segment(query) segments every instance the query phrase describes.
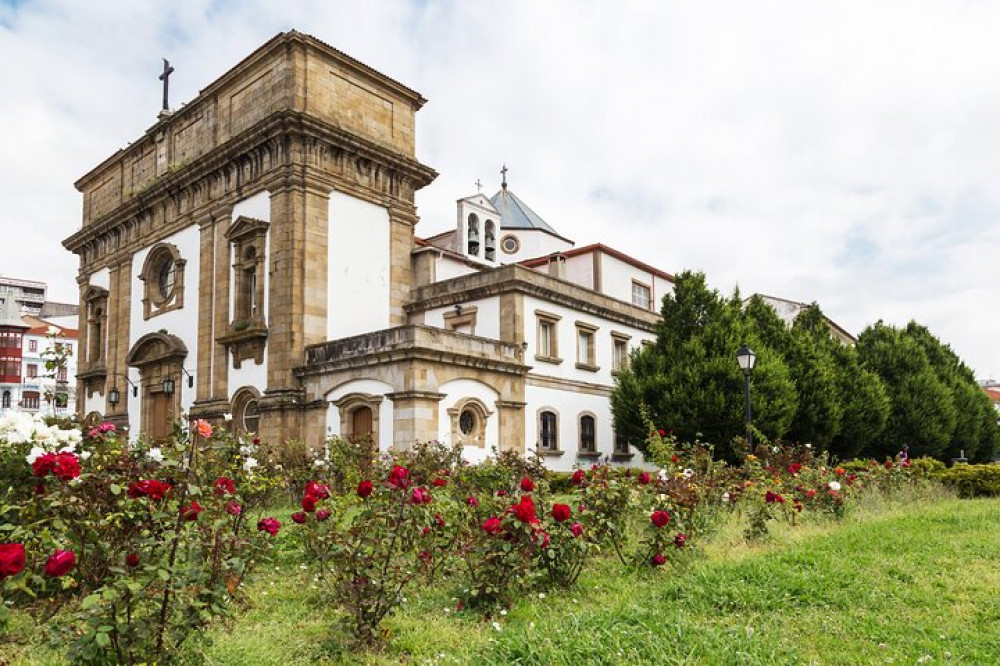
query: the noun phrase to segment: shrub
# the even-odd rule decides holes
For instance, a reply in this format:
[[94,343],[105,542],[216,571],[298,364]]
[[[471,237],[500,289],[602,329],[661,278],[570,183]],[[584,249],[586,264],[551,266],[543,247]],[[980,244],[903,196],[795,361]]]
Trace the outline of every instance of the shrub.
[[961,498],[986,497],[1000,496],[1000,465],[992,464],[980,465],[956,464],[951,468],[936,474],[937,478],[948,487],[953,489]]

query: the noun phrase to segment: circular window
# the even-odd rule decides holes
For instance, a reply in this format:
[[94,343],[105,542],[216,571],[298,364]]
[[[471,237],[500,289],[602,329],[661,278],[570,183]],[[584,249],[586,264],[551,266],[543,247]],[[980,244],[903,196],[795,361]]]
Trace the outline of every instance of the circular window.
[[257,401],[251,398],[245,405],[241,419],[242,423],[243,431],[247,433],[255,433],[259,431],[259,424],[260,414]]
[[520,247],[520,243],[516,237],[512,235],[505,235],[501,241],[501,249],[507,254],[513,254],[519,251]]
[[461,412],[459,419],[459,428],[462,434],[468,436],[473,434],[477,427],[478,418],[476,413],[472,410],[467,408]]
[[172,295],[176,280],[176,265],[171,256],[164,253],[156,272],[157,278],[157,285],[160,298],[166,301]]

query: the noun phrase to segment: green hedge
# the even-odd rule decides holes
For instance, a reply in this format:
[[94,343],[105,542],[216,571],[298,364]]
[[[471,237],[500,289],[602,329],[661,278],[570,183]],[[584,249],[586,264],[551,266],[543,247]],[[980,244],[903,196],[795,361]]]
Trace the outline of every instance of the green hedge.
[[1000,465],[994,464],[980,465],[956,464],[952,468],[938,472],[933,476],[948,486],[952,488],[963,498],[1000,496]]

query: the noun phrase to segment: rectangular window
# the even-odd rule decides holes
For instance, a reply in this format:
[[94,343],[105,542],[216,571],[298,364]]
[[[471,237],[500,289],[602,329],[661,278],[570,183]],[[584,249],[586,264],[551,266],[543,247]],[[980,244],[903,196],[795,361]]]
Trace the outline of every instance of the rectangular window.
[[630,452],[630,447],[629,443],[624,436],[617,432],[615,432],[615,442],[614,453],[617,455],[628,455]]
[[596,453],[595,419],[591,416],[587,415],[580,418],[580,451],[587,453]]
[[30,339],[28,343],[28,348],[29,352],[37,352],[38,348],[38,341],[34,339]]
[[628,364],[628,342],[631,336],[613,332],[612,334],[612,371],[615,372],[621,371],[626,369]]
[[68,381],[68,375],[67,368],[63,367],[58,369],[57,377],[57,381],[64,382]]
[[647,285],[634,281],[632,283],[632,303],[637,306],[647,310],[652,310],[652,297],[651,288]]
[[583,370],[595,371],[599,369],[596,360],[595,335],[597,327],[587,323],[578,321],[576,322],[577,332],[577,360],[576,367]]
[[536,310],[537,325],[536,334],[536,359],[553,363],[560,363],[558,344],[558,322],[561,316],[550,313]]
[[26,376],[29,378],[37,378],[38,374],[38,364],[27,364],[26,369]]
[[540,414],[539,421],[539,449],[546,451],[558,451],[557,423],[557,418],[555,413],[550,411],[544,411]]

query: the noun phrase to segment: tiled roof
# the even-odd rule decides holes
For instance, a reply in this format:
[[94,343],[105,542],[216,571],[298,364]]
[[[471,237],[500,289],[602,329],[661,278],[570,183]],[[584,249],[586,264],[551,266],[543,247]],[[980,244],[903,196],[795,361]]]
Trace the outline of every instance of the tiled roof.
[[[648,264],[632,257],[620,251],[600,243],[596,243],[559,252],[562,256],[569,258],[597,251],[607,254],[633,266],[641,269],[663,279],[674,282],[674,276]],[[551,254],[521,261],[521,265],[532,268],[545,265],[549,262]]]

